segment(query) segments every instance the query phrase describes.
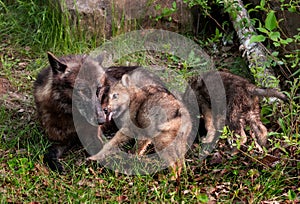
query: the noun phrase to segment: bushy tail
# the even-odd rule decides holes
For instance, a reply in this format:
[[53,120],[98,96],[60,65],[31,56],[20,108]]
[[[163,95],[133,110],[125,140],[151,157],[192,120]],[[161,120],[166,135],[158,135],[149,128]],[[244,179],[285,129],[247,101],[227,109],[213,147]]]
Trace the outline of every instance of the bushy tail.
[[248,91],[252,92],[250,93],[257,96],[268,97],[275,97],[280,99],[286,102],[287,101],[289,100],[287,99],[286,95],[281,92],[278,91],[278,90],[270,88],[259,88],[257,87],[251,90]]

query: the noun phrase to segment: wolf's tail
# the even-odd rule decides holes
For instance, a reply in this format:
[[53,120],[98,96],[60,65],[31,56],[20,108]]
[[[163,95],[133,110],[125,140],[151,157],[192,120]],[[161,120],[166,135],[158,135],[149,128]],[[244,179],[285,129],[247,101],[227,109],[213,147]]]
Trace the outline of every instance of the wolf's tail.
[[258,96],[267,97],[275,97],[280,99],[286,102],[287,100],[288,102],[288,99],[286,95],[279,91],[275,89],[269,88],[260,88],[256,87],[254,88],[249,90],[251,94]]

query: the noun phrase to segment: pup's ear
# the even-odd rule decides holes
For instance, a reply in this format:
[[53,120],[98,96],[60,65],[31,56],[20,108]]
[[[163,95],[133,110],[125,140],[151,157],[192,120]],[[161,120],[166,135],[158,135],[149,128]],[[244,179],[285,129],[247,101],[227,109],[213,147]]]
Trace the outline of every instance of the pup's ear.
[[47,52],[48,56],[48,59],[54,75],[55,74],[66,72],[65,71],[65,70],[67,67],[67,65],[59,61],[60,60],[51,53],[52,52]]
[[103,52],[101,53],[100,54],[96,56],[95,60],[100,64],[98,65],[102,65],[103,61],[104,61],[105,55],[107,53]]
[[125,74],[122,76],[122,77],[121,81],[123,86],[125,87],[129,87],[130,85],[130,79],[129,75]]

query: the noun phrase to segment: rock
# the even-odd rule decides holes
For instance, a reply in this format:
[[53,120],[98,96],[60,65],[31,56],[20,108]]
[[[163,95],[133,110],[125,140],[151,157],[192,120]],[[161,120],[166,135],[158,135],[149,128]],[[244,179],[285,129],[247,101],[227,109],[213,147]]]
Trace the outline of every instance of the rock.
[[111,2],[108,0],[56,0],[56,4],[62,12],[69,12],[70,16],[68,20],[70,22],[69,26],[75,27],[81,33],[86,33],[87,37],[91,37],[95,35],[102,38],[106,38],[110,37],[112,33],[111,16]]
[[86,31],[89,36],[97,35],[97,37],[104,38],[109,38],[118,34],[133,30],[153,28],[156,29],[162,29],[179,32],[187,32],[192,31],[193,20],[190,9],[180,0],[112,0],[56,0],[61,10],[70,12],[71,25],[75,26],[79,25],[80,31]]

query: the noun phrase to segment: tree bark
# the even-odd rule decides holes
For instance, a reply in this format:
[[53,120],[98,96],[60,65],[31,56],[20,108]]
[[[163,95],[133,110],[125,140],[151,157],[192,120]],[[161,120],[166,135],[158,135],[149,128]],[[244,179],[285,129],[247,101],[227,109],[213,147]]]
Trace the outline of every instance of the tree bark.
[[266,62],[269,60],[267,55],[266,48],[260,43],[254,42],[250,44],[250,39],[252,35],[256,35],[257,34],[255,30],[250,21],[250,18],[247,11],[244,7],[242,0],[225,0],[224,3],[225,9],[229,11],[229,14],[235,30],[238,36],[240,43],[240,50],[243,51],[243,58],[245,55],[249,63],[249,68],[254,76],[257,84],[261,86],[266,87],[279,88],[279,81],[275,76],[274,72],[271,68],[266,66]]

